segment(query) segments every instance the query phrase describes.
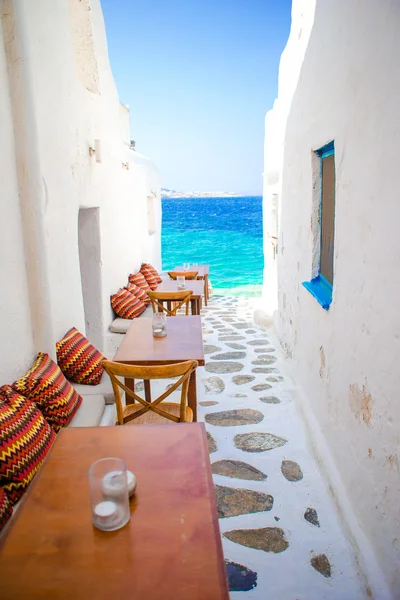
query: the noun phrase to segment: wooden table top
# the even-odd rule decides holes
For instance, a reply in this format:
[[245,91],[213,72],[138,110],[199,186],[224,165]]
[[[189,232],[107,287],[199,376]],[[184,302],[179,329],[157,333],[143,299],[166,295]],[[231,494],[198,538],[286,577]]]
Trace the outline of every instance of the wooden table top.
[[[192,271],[198,271],[198,275],[201,276],[207,275],[209,274],[210,266],[206,264],[199,265],[195,266],[191,265],[189,270]],[[184,271],[184,270],[183,266],[178,266],[174,268],[174,271]]]
[[175,317],[167,317],[167,336],[162,338],[155,338],[152,333],[152,318],[134,319],[115,355],[113,360],[121,363],[154,364],[162,364],[170,362],[178,362],[186,360],[197,360],[200,366],[205,366],[201,320],[201,316],[177,316]]
[[[196,423],[173,425],[148,425],[82,428],[68,428],[61,431],[47,459],[32,484],[4,539],[0,555],[0,596],[6,600],[55,599],[104,599],[117,598],[123,600],[225,600],[229,598],[204,425]],[[91,463],[107,456],[121,457],[137,477],[137,491],[130,503],[131,520],[125,527],[115,532],[102,532],[92,526],[89,492],[88,470]]]
[[[194,299],[200,298],[204,290],[204,282],[201,280],[186,280],[186,291],[192,291],[192,295]],[[167,279],[162,281],[157,287],[156,292],[172,292],[183,291],[178,289],[178,281]]]

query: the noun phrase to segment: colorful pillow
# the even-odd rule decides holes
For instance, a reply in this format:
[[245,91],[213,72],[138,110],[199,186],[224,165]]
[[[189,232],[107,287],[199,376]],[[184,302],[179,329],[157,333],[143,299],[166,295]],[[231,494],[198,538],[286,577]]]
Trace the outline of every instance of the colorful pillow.
[[4,489],[11,504],[15,504],[21,497],[41,465],[55,438],[54,432],[35,403],[20,394],[8,384],[0,388],[0,484]]
[[144,274],[146,279],[147,279],[147,277],[146,273],[151,273],[152,275],[155,279],[157,284],[159,284],[163,281],[159,274],[157,270],[150,264],[146,263],[142,263],[142,265],[140,271]]
[[151,289],[143,274],[139,272],[138,273],[129,275],[129,282],[134,284],[143,289],[146,291],[150,291]]
[[12,506],[4,489],[0,487],[0,531],[4,527],[6,523],[9,519],[13,511]]
[[132,283],[127,282],[129,283],[125,286],[124,286],[126,290],[133,294],[143,302],[147,306],[151,303],[150,299],[146,291],[142,288]]
[[147,269],[147,268],[142,266],[140,271],[144,276],[151,290],[156,290],[158,285],[157,280],[152,271]]
[[71,328],[65,335],[63,339],[56,343],[57,361],[59,366],[66,377],[70,380],[76,383],[88,385],[98,385],[101,381],[104,370],[101,364],[105,357],[75,328]]
[[29,371],[22,377],[13,384],[13,388],[26,397],[35,402],[52,428],[57,432],[64,426],[68,425],[79,408],[82,402],[82,398],[67,380],[63,374],[59,366],[45,353],[38,353],[38,357]]
[[116,294],[112,295],[110,299],[112,308],[119,317],[127,319],[133,319],[143,313],[146,308],[145,304],[138,298],[133,294],[125,289],[121,288]]

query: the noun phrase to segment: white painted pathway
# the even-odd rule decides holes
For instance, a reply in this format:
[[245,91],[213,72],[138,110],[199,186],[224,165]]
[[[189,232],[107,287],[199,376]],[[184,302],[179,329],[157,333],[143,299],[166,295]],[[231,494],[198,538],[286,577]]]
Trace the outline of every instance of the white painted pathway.
[[[260,423],[223,427],[207,423],[206,428],[216,442],[217,450],[209,455],[212,463],[228,459],[247,463],[268,475],[265,481],[244,480],[220,475],[213,475],[215,484],[261,492],[272,495],[274,500],[272,510],[221,518],[220,524],[226,561],[241,565],[254,573],[248,572],[232,565],[233,571],[239,569],[239,576],[232,586],[250,588],[245,591],[231,591],[231,597],[246,600],[354,600],[368,597],[365,590],[365,583],[359,574],[352,547],[346,538],[326,483],[313,456],[295,400],[295,390],[285,376],[284,362],[272,333],[260,330],[252,325],[252,305],[244,299],[214,297],[202,312],[204,345],[221,348],[207,355],[206,367],[198,370],[199,421],[205,421],[207,414],[234,409],[253,409],[261,412],[264,417]],[[286,550],[276,553],[243,546],[224,537],[224,533],[234,530],[266,528],[281,528],[289,545]],[[234,435],[253,432],[270,433],[287,441],[284,445],[263,452],[248,452],[234,446]],[[243,365],[240,371],[228,373],[207,372],[207,363],[215,362],[215,354],[241,351],[228,346],[233,342],[245,346],[245,357],[220,362],[237,362]],[[304,476],[298,481],[288,481],[280,470],[283,460],[296,461]],[[310,560],[324,554],[330,563],[331,576],[324,576],[313,567]],[[251,363],[268,355],[277,359],[264,367],[278,370],[270,373],[254,373],[253,369],[261,367]],[[303,514],[310,508],[317,511],[320,527],[307,521]],[[238,386],[233,379],[237,375],[256,376],[253,381]],[[210,387],[209,377],[219,377],[223,391],[205,389]],[[275,396],[281,401],[275,404],[262,402],[259,398]],[[257,392],[251,388],[258,384],[271,385],[269,389]],[[248,342],[267,339],[269,343],[253,346]],[[204,401],[217,401],[214,406],[201,406]],[[268,381],[271,377],[282,376],[282,381]],[[269,352],[255,352],[263,348],[274,349]],[[236,341],[222,338],[235,335]]]

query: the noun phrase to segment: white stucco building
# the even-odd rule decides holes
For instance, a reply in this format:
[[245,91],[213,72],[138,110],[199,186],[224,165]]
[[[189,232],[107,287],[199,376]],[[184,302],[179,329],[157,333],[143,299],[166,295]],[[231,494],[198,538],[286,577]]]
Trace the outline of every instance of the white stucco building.
[[0,104],[1,140],[0,182],[1,192],[0,249],[2,358],[0,366],[0,384],[10,383],[30,366],[37,350],[45,351],[54,356],[56,342],[72,326],[78,327],[101,350],[107,352],[108,330],[112,315],[108,296],[126,283],[128,274],[138,269],[143,260],[160,267],[161,200],[158,172],[150,161],[130,149],[129,112],[120,102],[110,67],[100,0],[0,0],[1,14],[0,39]]
[[[400,3],[396,0],[293,0],[292,30],[280,64],[278,99],[266,119],[266,134],[264,203],[265,237],[265,307],[275,312],[275,326],[300,395],[302,408],[321,463],[325,468],[345,523],[349,528],[372,598],[400,598],[400,406],[399,399],[400,316],[397,304],[400,293],[400,273],[398,266],[400,253],[397,160],[400,131],[400,71],[397,59],[400,24]],[[324,251],[333,265],[333,273],[326,275]],[[332,172],[327,183],[327,155]],[[323,212],[332,212],[333,220]]]

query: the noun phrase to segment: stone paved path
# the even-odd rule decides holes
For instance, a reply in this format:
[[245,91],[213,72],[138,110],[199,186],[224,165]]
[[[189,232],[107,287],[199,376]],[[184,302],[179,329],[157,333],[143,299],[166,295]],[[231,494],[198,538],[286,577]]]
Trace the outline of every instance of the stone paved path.
[[295,390],[285,376],[284,365],[272,333],[257,329],[252,322],[252,307],[246,300],[220,297],[214,297],[207,308],[202,310],[206,365],[198,371],[199,420],[206,422],[222,537],[232,598],[275,600],[353,600],[367,597],[350,544],[346,538],[325,481],[319,470],[308,443],[307,436],[295,402]]

